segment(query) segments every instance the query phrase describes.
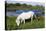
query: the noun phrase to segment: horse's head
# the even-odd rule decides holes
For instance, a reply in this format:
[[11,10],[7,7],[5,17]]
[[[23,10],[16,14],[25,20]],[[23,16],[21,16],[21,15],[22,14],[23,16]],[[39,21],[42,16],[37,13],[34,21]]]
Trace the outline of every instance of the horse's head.
[[16,22],[17,26],[19,26],[20,22],[20,21],[17,17]]

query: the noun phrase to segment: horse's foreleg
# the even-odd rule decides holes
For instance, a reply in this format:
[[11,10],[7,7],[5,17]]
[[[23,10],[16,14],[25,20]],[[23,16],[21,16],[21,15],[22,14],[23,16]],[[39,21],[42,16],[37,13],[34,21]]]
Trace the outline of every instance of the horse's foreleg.
[[22,24],[22,20],[21,18],[21,22]]
[[25,21],[24,19],[24,23],[25,25]]

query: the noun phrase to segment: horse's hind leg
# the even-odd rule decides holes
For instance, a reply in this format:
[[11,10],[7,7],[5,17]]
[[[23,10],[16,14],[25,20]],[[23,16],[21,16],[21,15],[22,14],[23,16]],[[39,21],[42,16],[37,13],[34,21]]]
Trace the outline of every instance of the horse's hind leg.
[[31,24],[33,20],[33,19],[32,17],[31,20]]

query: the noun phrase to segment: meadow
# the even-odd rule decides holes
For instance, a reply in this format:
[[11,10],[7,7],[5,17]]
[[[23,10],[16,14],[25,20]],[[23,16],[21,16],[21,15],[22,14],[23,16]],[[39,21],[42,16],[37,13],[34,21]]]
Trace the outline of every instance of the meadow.
[[[37,5],[37,4],[34,6],[32,4],[26,4],[26,3],[21,4],[21,3],[14,3],[14,4],[13,3],[7,3],[7,1],[5,1],[5,8],[6,10],[5,11],[6,11],[6,14],[7,14],[5,17],[5,30],[18,30],[19,29],[20,30],[20,29],[38,29],[38,28],[44,28],[45,27],[45,16],[40,16],[39,21],[35,20],[32,21],[32,23],[30,22],[31,20],[26,20],[29,21],[29,22],[27,22],[25,24],[22,23],[22,24],[21,23],[19,27],[17,26],[17,24],[16,24],[16,19],[18,17],[14,16],[15,15],[17,10],[24,10],[25,11],[25,10],[36,10],[39,11],[39,10],[43,12],[40,13],[45,14],[44,10],[45,11],[45,6],[42,6],[42,5]],[[7,16],[7,15],[10,15],[10,16]],[[13,12],[11,13],[11,12]],[[17,12],[19,14],[19,13]],[[36,3],[37,3],[37,2]],[[9,12],[8,12],[9,11]],[[10,11],[11,11],[11,12]],[[19,11],[20,12],[20,11]],[[22,11],[23,12],[23,11]],[[8,12],[8,13],[7,12]],[[9,12],[10,12],[10,13]],[[14,12],[14,13],[13,13]]]
[[[14,16],[6,16],[6,28],[5,28],[6,30],[18,30],[18,29],[34,29],[34,28],[37,29],[37,28],[44,28],[45,27],[45,19],[44,19],[45,17],[44,16],[40,16],[40,20],[39,21],[33,20],[31,25],[31,22],[26,22],[25,24],[20,24],[19,28],[16,23],[16,19],[17,17]],[[7,29],[6,28],[7,28]]]

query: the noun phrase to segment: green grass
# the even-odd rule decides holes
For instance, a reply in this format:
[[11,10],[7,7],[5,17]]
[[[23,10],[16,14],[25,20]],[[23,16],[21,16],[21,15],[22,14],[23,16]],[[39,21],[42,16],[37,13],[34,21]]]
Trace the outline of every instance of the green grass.
[[31,24],[31,22],[27,22],[24,24],[20,24],[20,26],[18,28],[16,24],[16,18],[18,17],[10,16],[9,17],[7,16],[6,20],[7,24],[7,28],[6,26],[7,30],[11,30],[22,29],[29,29],[40,28],[44,28],[45,26],[45,25],[44,21],[45,23],[44,18],[45,17],[41,16],[39,21],[33,20]]

